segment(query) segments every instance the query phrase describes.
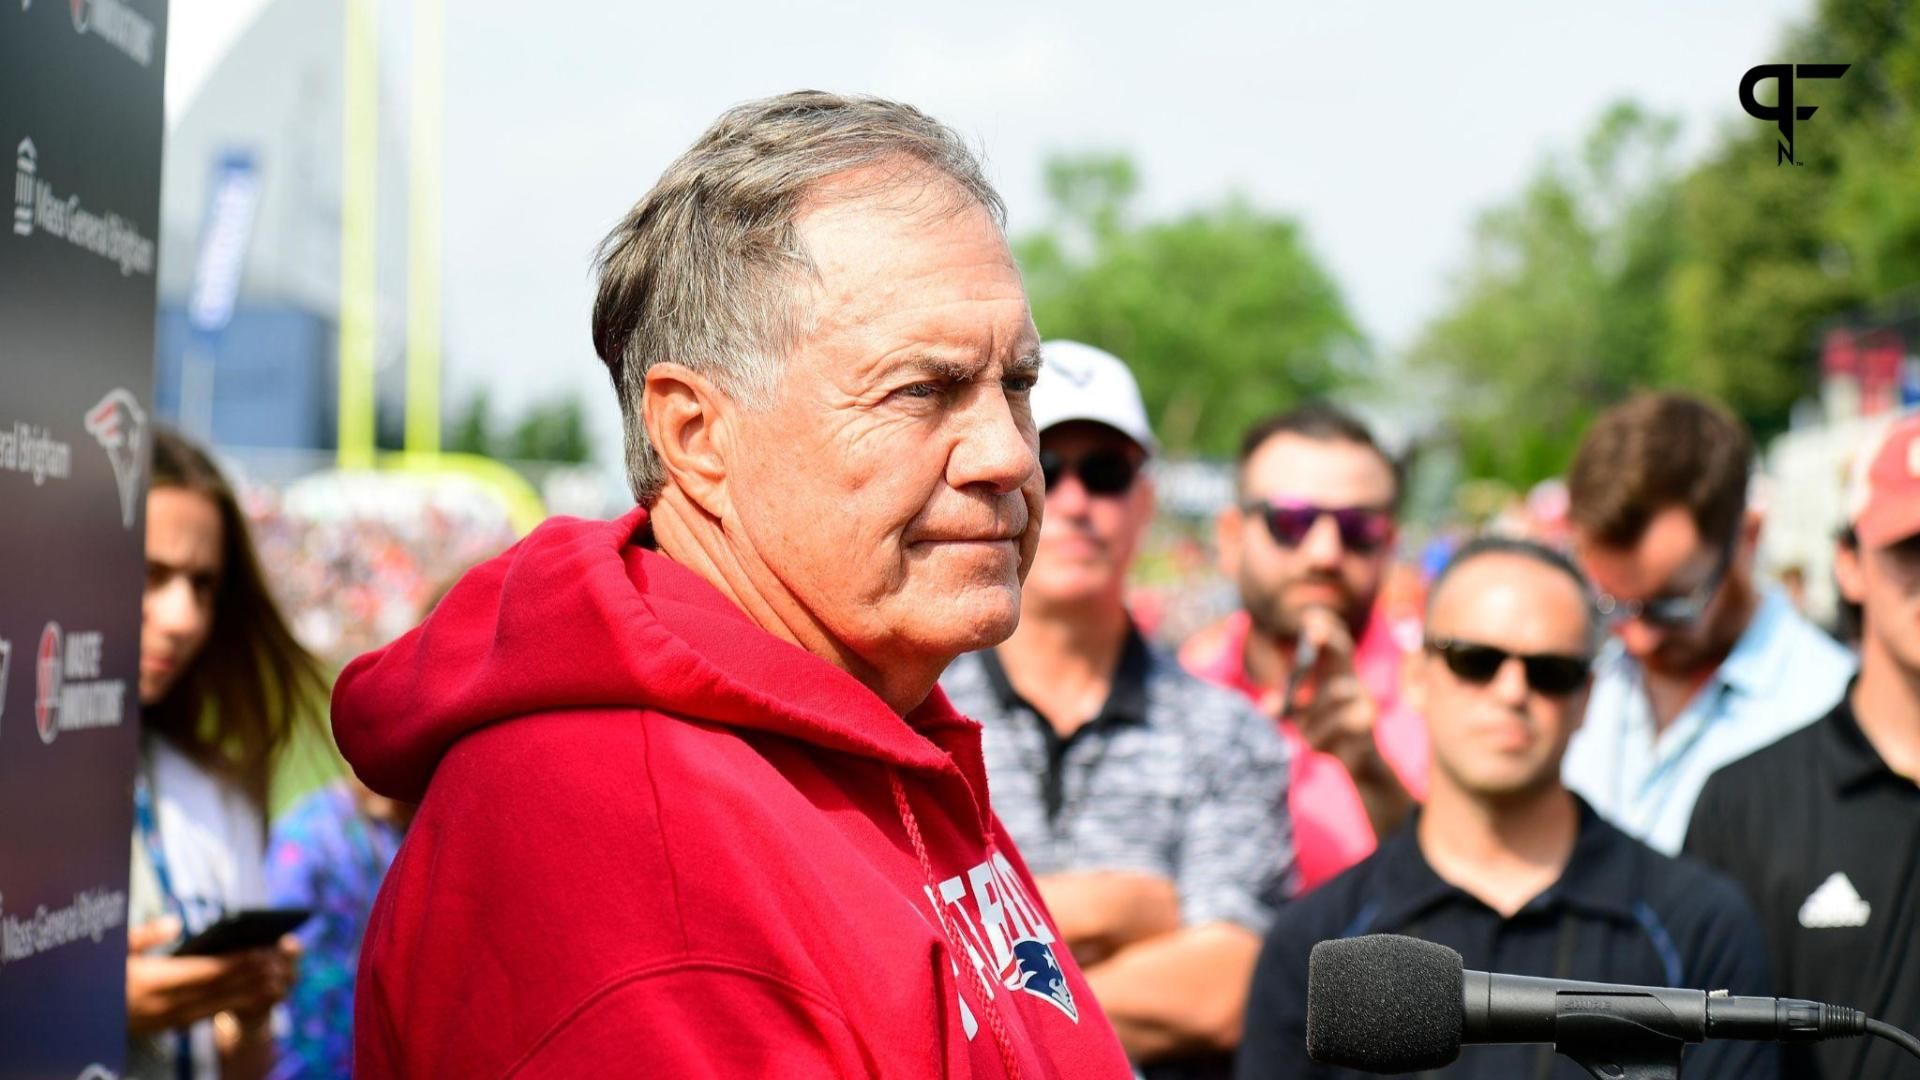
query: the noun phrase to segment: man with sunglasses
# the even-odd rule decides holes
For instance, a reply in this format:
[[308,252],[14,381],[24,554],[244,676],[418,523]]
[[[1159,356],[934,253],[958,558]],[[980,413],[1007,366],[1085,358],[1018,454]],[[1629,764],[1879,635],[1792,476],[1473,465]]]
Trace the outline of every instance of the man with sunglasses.
[[[1661,855],[1607,823],[1560,782],[1561,759],[1587,704],[1591,652],[1600,637],[1585,581],[1567,557],[1531,541],[1485,537],[1465,545],[1436,579],[1429,594],[1424,654],[1410,665],[1409,691],[1430,727],[1433,761],[1426,804],[1370,857],[1281,912],[1262,952],[1248,1006],[1247,1037],[1237,1066],[1240,1080],[1343,1080],[1363,1074],[1312,1064],[1304,1050],[1308,955],[1321,940],[1372,933],[1404,933],[1459,950],[1469,968],[1551,978],[1730,990],[1746,994],[1771,993],[1759,924],[1732,883],[1698,864]],[[1543,1045],[1467,1046],[1454,1066],[1426,1075],[1493,1080],[1585,1080],[1586,1071]],[[1778,1060],[1769,1044],[1717,1041],[1690,1052],[1686,1075],[1767,1080],[1777,1076]]]
[[[1887,428],[1855,461],[1852,514],[1835,553],[1835,573],[1842,595],[1861,609],[1862,646],[1859,678],[1826,718],[1715,773],[1699,796],[1685,851],[1728,873],[1747,890],[1765,925],[1780,995],[1846,1004],[1909,1031],[1920,1030],[1920,416],[1909,416]],[[1920,1062],[1879,1039],[1855,1039],[1788,1047],[1788,1075],[1798,1078],[1920,1080]]]
[[1141,637],[1123,604],[1128,571],[1155,509],[1151,482],[1141,470],[1155,444],[1135,382],[1120,359],[1089,346],[1063,341],[1043,345],[1044,366],[1030,398],[1046,492],[1039,547],[1021,595],[1021,622],[1005,644],[958,658],[941,679],[952,703],[980,724],[993,809],[1020,846],[1052,915],[1129,1054],[1149,1078],[1228,1076],[1259,942],[1287,889],[1292,863],[1284,804],[1287,770],[1284,745],[1268,720],[1238,695],[1195,678]]
[[1598,604],[1615,638],[1599,659],[1588,722],[1569,749],[1565,780],[1625,831],[1670,854],[1679,851],[1700,789],[1714,770],[1809,724],[1840,699],[1855,664],[1847,651],[1799,614],[1782,591],[1756,586],[1753,565],[1762,517],[1746,503],[1754,452],[1743,424],[1720,405],[1680,393],[1645,393],[1600,416],[1582,439],[1567,476],[1576,555],[1599,591]]
[[1278,722],[1292,754],[1289,800],[1303,889],[1313,888],[1372,852],[1378,837],[1397,828],[1424,789],[1427,754],[1425,726],[1400,700],[1403,653],[1385,620],[1374,616],[1376,600],[1393,558],[1399,483],[1396,467],[1362,423],[1330,406],[1311,403],[1256,424],[1243,439],[1237,465],[1238,502],[1222,510],[1215,525],[1222,571],[1239,587],[1243,609],[1182,647],[1182,663],[1201,678],[1238,690]]

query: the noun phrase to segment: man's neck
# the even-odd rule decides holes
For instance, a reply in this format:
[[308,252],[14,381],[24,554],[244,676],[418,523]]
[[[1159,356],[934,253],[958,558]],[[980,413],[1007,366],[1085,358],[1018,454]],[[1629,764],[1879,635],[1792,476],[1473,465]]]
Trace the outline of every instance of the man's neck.
[[1109,694],[1130,630],[1129,618],[1118,596],[1084,604],[1047,606],[1032,602],[1024,606],[1020,623],[1012,637],[995,651],[1015,691],[1038,711],[1063,738],[1091,720]]
[[1561,877],[1578,837],[1579,811],[1573,796],[1556,783],[1533,793],[1495,801],[1468,794],[1436,773],[1429,799],[1419,818],[1417,837],[1423,855],[1438,876],[1482,901],[1508,918]]
[[906,657],[880,668],[870,664],[843,644],[795,598],[778,588],[761,589],[757,580],[779,580],[762,566],[758,577],[743,560],[735,545],[726,542],[720,523],[669,487],[649,510],[649,522],[659,552],[707,581],[760,628],[848,672],[877,695],[895,712],[903,717],[926,700],[945,663]]
[[1879,755],[1895,773],[1920,784],[1920,672],[1902,667],[1869,628],[1864,647],[1860,675],[1852,692],[1851,705],[1863,733]]

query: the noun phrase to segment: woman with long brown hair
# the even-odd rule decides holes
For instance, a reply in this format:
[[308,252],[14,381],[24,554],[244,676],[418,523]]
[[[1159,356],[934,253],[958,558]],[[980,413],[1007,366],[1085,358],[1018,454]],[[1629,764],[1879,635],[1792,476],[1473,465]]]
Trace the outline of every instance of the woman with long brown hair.
[[135,792],[127,993],[130,1077],[258,1077],[272,1065],[271,1010],[293,983],[299,949],[290,937],[271,947],[213,957],[172,957],[163,950],[235,910],[265,906],[264,857],[269,783],[275,762],[301,725],[314,722],[325,708],[328,683],[325,669],[296,641],[273,601],[233,490],[205,452],[168,430],[154,435],[152,481],[147,504],[147,546],[139,677],[144,729]]

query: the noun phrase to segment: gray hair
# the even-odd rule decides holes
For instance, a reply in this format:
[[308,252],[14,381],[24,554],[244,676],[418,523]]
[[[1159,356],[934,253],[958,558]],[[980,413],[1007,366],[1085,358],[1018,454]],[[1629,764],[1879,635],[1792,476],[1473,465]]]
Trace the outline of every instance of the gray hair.
[[593,318],[594,347],[609,371],[621,401],[629,483],[637,502],[650,506],[665,485],[665,471],[645,431],[643,408],[646,373],[658,361],[678,362],[712,380],[720,390],[749,409],[767,406],[786,358],[805,333],[807,321],[795,284],[818,273],[796,232],[796,216],[823,181],[859,168],[895,164],[866,193],[929,177],[949,180],[958,206],[980,205],[1004,229],[1005,205],[985,177],[980,159],[954,131],[911,106],[874,97],[799,91],[730,108],[674,163],[601,244],[596,257],[598,289]]

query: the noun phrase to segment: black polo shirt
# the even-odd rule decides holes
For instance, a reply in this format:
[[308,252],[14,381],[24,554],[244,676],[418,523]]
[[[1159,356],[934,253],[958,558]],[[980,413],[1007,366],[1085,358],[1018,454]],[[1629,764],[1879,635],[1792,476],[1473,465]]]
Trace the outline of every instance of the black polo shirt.
[[[1149,644],[1130,622],[1120,659],[1110,683],[1109,693],[1096,716],[1064,738],[1013,686],[996,651],[990,648],[978,654],[981,667],[1002,710],[1010,714],[1023,712],[1033,718],[1044,747],[1044,760],[1040,768],[1045,817],[1050,827],[1058,822],[1065,800],[1067,749],[1079,739],[1093,741],[1117,725],[1147,723],[1148,717],[1147,681],[1152,660]],[[1090,783],[1094,766],[1090,766],[1085,780]]]
[[[1730,874],[1747,892],[1763,920],[1779,994],[1848,1006],[1910,1032],[1920,1032],[1920,786],[1892,771],[1865,738],[1854,715],[1850,691],[1826,718],[1718,771],[1708,781],[1693,815],[1685,850]],[[1794,1078],[1920,1080],[1920,1062],[1876,1037],[1790,1048],[1788,1074]]]
[[[1251,993],[1237,1075],[1243,1080],[1359,1080],[1368,1074],[1314,1064],[1305,1053],[1305,1026],[1308,956],[1314,943],[1375,932],[1405,934],[1444,944],[1462,953],[1467,969],[1579,980],[1728,990],[1738,995],[1771,993],[1762,933],[1751,909],[1731,882],[1691,860],[1665,857],[1609,825],[1581,800],[1578,838],[1560,878],[1508,919],[1438,876],[1424,858],[1417,840],[1417,817],[1388,838],[1373,855],[1281,911],[1261,953]],[[1591,1080],[1586,1070],[1542,1045],[1468,1045],[1454,1065],[1422,1076],[1485,1080]],[[1779,1063],[1772,1044],[1729,1042],[1706,1043],[1688,1050],[1684,1075],[1701,1080],[1773,1080]]]

